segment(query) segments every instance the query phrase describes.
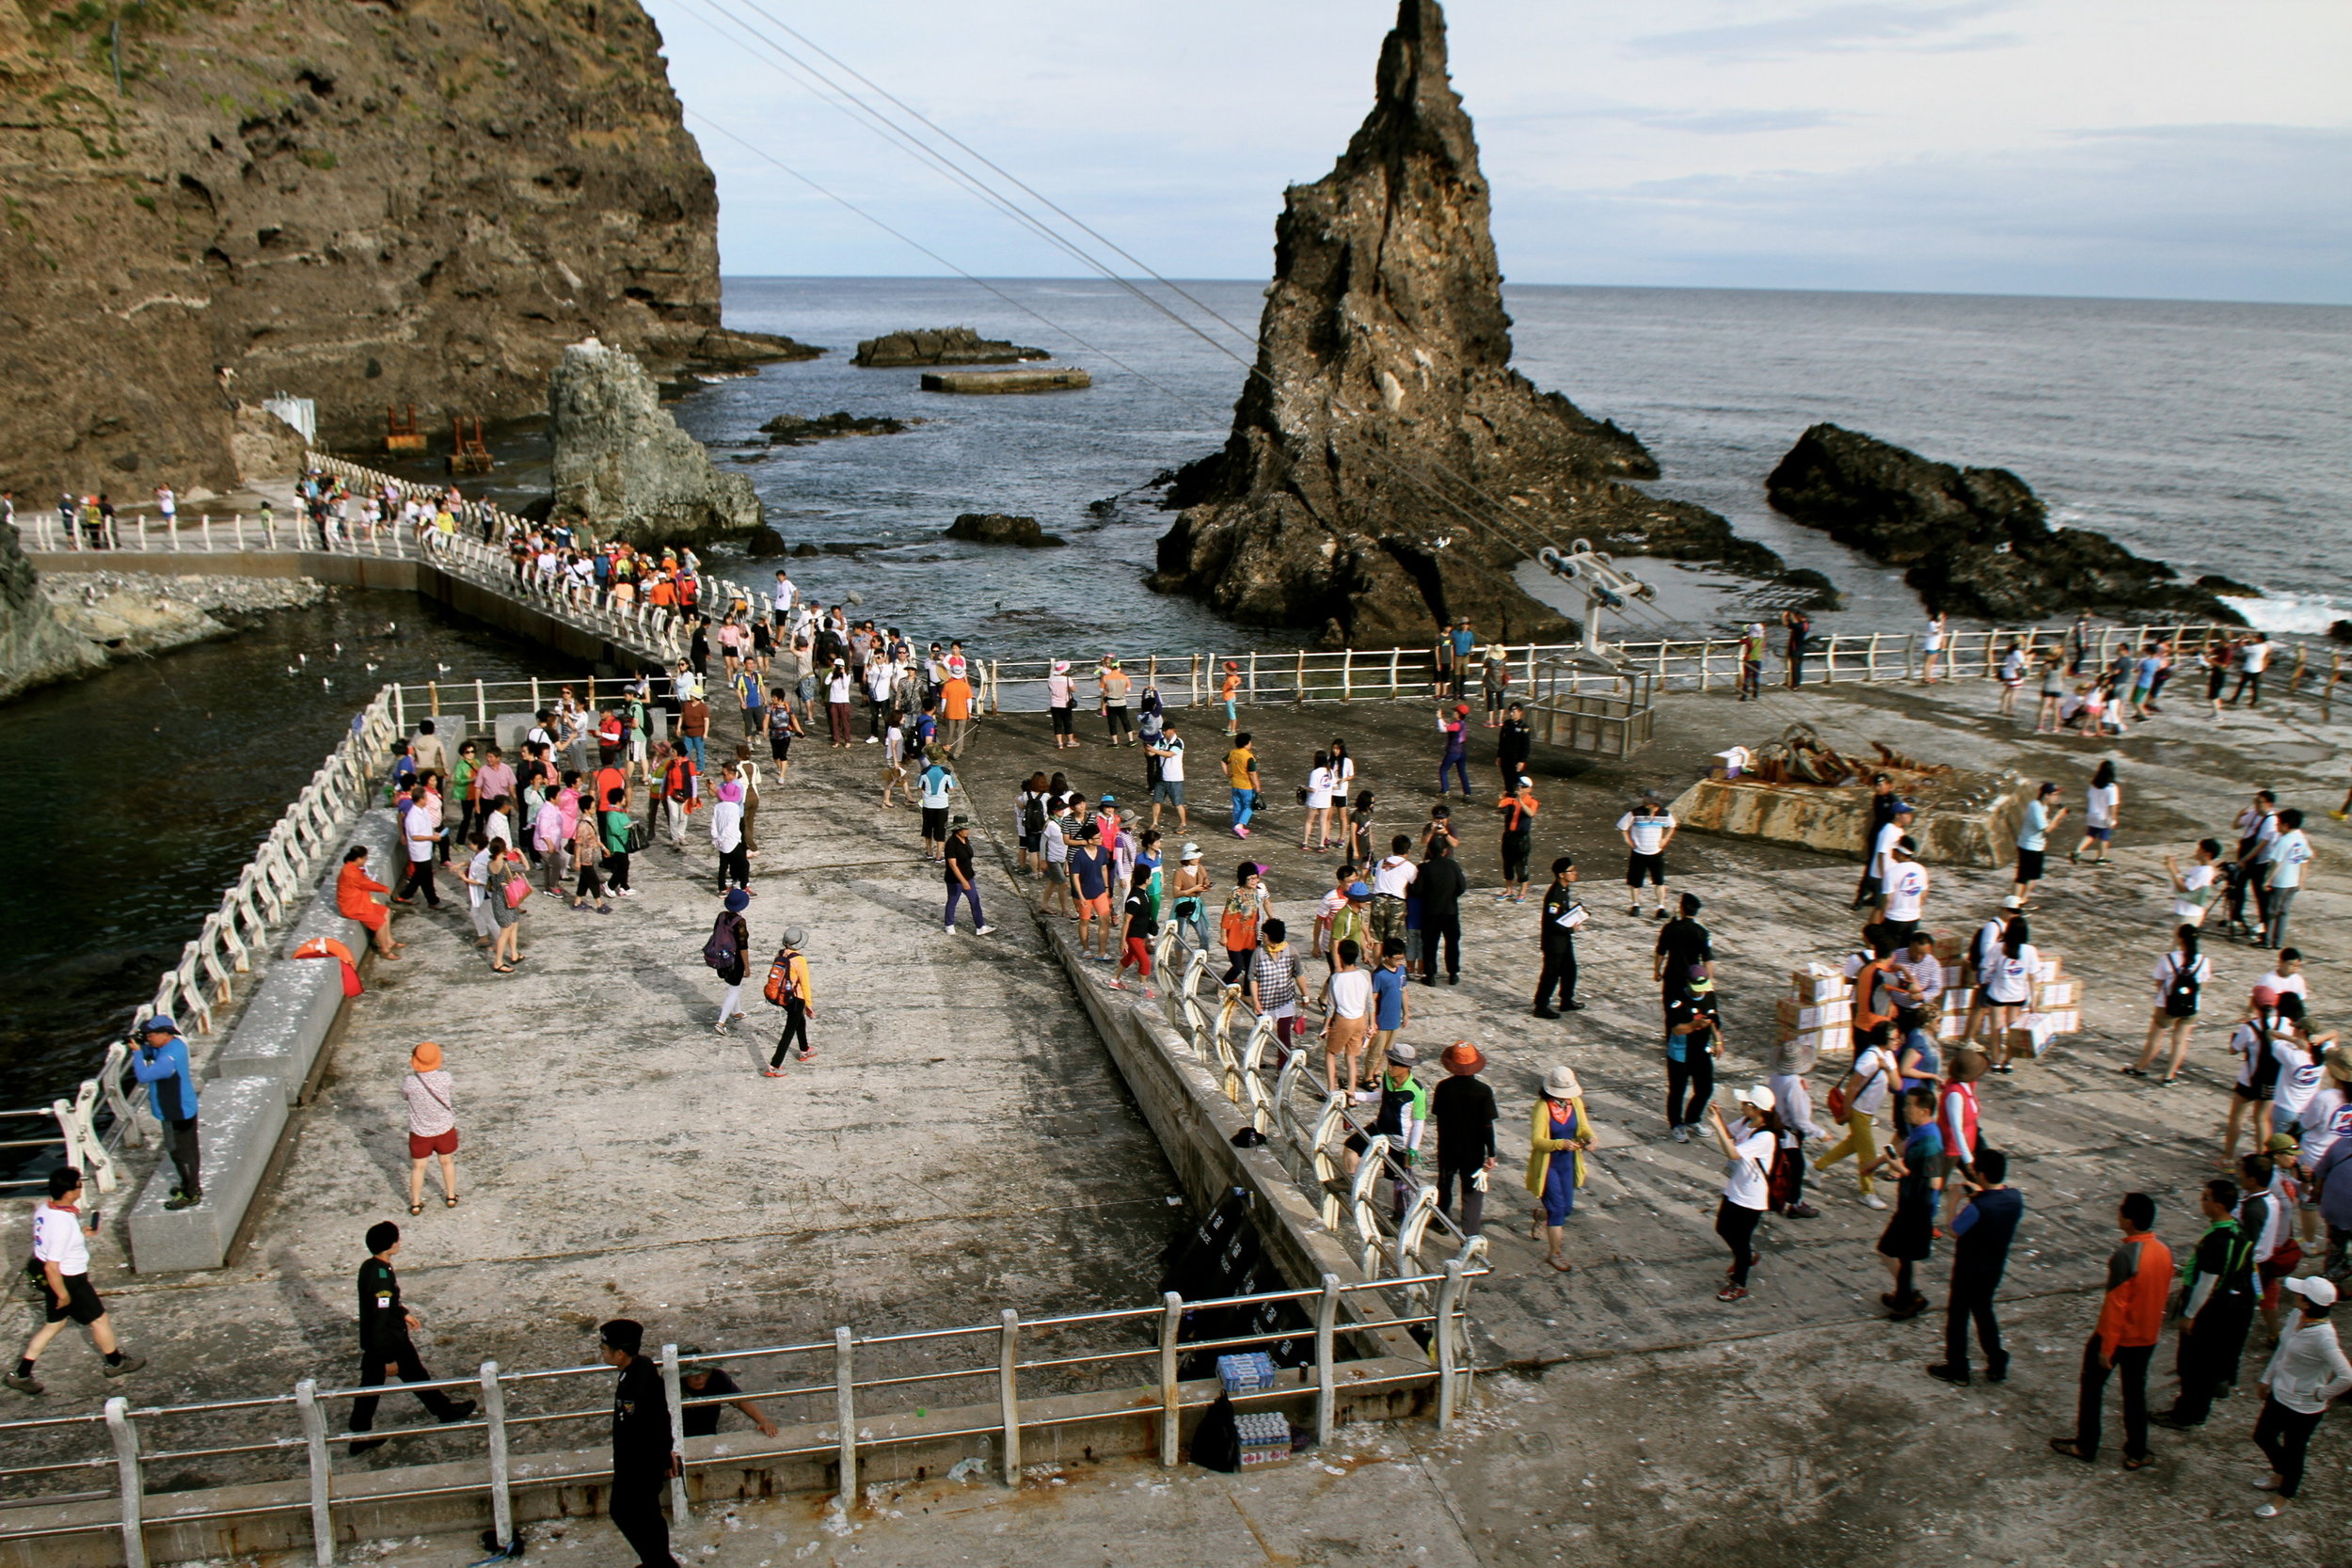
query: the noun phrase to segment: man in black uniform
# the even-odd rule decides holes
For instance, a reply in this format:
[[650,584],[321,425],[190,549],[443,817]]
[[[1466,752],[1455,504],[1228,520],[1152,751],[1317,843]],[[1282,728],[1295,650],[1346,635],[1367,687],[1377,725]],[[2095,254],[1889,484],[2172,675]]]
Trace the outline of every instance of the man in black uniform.
[[1467,888],[1467,878],[1451,856],[1451,841],[1441,835],[1432,839],[1414,882],[1422,906],[1422,983],[1434,986],[1438,971],[1440,941],[1444,945],[1448,984],[1458,984],[1460,964],[1460,900]]
[[633,1320],[612,1320],[600,1327],[603,1360],[622,1370],[615,1391],[612,1419],[613,1476],[608,1511],[613,1523],[639,1556],[640,1568],[678,1568],[669,1549],[669,1527],[663,1511],[662,1489],[676,1468],[669,1407],[659,1366],[642,1355],[644,1326]]
[[1563,856],[1552,862],[1552,882],[1544,898],[1539,930],[1542,969],[1533,1008],[1534,1017],[1556,1018],[1561,1014],[1548,1005],[1556,987],[1562,1010],[1582,1010],[1585,1006],[1575,999],[1578,972],[1573,927],[1564,923],[1578,903],[1572,885],[1578,879],[1572,857]]
[[[371,1255],[358,1269],[358,1288],[360,1387],[375,1387],[391,1379],[412,1384],[433,1381],[410,1338],[420,1323],[403,1307],[398,1280],[389,1259],[401,1249],[401,1233],[394,1223],[382,1220],[370,1227],[364,1239]],[[414,1394],[437,1421],[444,1424],[469,1419],[478,1408],[473,1402],[454,1402],[439,1389],[417,1389]],[[353,1401],[349,1431],[361,1434],[372,1431],[379,1397],[367,1394]],[[349,1450],[354,1456],[382,1446],[386,1439],[353,1441]]]
[[1532,751],[1532,732],[1525,720],[1523,704],[1513,702],[1507,706],[1505,718],[1497,735],[1497,763],[1502,776],[1504,789],[1515,787],[1518,777],[1527,771],[1526,766]]
[[2005,1381],[2010,1358],[2000,1340],[1994,1299],[2024,1210],[2022,1196],[2006,1185],[2007,1154],[1980,1144],[1977,1151],[1971,1201],[1955,1215],[1953,1259],[1947,1315],[1945,1361],[1926,1367],[1927,1373],[1944,1382],[1965,1385],[1971,1381],[1968,1337],[1972,1322],[1985,1358],[1987,1378],[1994,1382]]

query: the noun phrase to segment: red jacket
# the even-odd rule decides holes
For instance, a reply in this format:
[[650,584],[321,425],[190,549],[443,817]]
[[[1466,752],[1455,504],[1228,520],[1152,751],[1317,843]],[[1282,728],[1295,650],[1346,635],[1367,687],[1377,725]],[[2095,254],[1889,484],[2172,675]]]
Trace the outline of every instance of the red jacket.
[[2111,1357],[2119,1349],[2153,1346],[2160,1339],[2165,1307],[2174,1277],[2174,1262],[2169,1248],[2153,1232],[2128,1236],[2110,1257],[2106,1291],[2096,1330],[2104,1353]]

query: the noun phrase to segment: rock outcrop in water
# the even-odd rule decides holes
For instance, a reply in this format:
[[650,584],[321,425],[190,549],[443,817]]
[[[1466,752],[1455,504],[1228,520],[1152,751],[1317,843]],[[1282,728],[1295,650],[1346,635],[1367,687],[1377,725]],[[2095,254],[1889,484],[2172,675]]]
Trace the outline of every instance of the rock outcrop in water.
[[962,514],[944,531],[941,537],[974,543],[1008,545],[1024,547],[1048,547],[1064,546],[1069,542],[1061,536],[1043,531],[1035,517],[991,514]]
[[[140,5],[0,5],[0,472],[20,493],[232,486],[235,405],[280,389],[317,400],[327,442],[382,436],[385,404],[415,404],[426,428],[446,431],[453,411],[497,418],[535,412],[561,345],[593,333],[640,353],[660,376],[818,351],[721,328],[713,179],[682,124],[652,24],[636,0],[143,0]],[[117,86],[108,24],[119,20],[121,78]]]
[[67,626],[42,591],[38,573],[22,548],[14,528],[0,528],[0,701],[31,688],[103,667],[107,661],[103,651]]
[[703,446],[685,433],[660,404],[657,384],[632,355],[592,340],[566,347],[548,386],[555,517],[581,527],[593,539],[620,538],[641,546],[705,543],[755,530],[761,523],[760,506],[748,477],[718,472]]
[[1002,341],[982,339],[968,325],[935,329],[905,329],[858,342],[853,363],[869,368],[1011,363],[1050,357],[1044,351]]
[[1168,500],[1184,514],[1160,544],[1154,586],[1200,594],[1221,612],[1250,624],[1320,626],[1327,643],[1423,641],[1436,624],[1469,615],[1483,633],[1557,639],[1568,624],[1512,582],[1511,567],[1547,544],[1588,538],[1603,549],[1723,561],[1746,573],[1776,574],[1780,562],[1703,508],[1654,499],[1616,480],[1657,478],[1658,465],[1633,435],[1536,388],[1510,367],[1512,346],[1471,123],[1448,80],[1443,19],[1438,0],[1404,0],[1379,56],[1375,105],[1328,176],[1288,191],[1277,230],[1275,280],[1262,316],[1257,356],[1223,451],[1179,472]]
[[1956,467],[1834,423],[1809,428],[1766,480],[1773,508],[1884,563],[1905,567],[1905,580],[1931,609],[1977,619],[2017,624],[2082,609],[2126,619],[2154,614],[2238,625],[2242,618],[2216,596],[2204,580],[2189,585],[2167,563],[2142,559],[2094,531],[2049,528],[2045,507],[2020,477],[2003,468]]

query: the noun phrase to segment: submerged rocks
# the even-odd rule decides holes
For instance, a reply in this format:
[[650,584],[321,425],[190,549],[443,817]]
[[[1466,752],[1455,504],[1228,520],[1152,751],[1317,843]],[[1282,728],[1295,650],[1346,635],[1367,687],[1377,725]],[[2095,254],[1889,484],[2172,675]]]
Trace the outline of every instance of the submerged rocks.
[[943,537],[975,543],[1007,545],[1025,547],[1047,547],[1064,546],[1068,542],[1059,535],[1043,532],[1035,517],[991,514],[965,514],[958,516],[952,525],[943,532]]
[[2076,609],[2122,617],[2156,613],[2242,625],[2242,618],[2203,583],[2185,584],[2170,566],[2140,558],[2094,531],[2049,528],[2044,505],[2020,477],[2003,468],[1959,468],[1851,430],[1824,422],[1808,429],[1767,479],[1767,494],[1774,509],[1887,564],[1900,566],[1930,610],[1996,622],[2028,621]]
[[844,409],[811,419],[787,414],[778,416],[759,426],[773,445],[802,445],[822,439],[903,433],[914,422],[886,416],[853,416]]
[[1615,480],[1657,478],[1658,465],[1634,436],[1534,387],[1510,368],[1512,346],[1471,123],[1448,80],[1443,16],[1437,0],[1404,0],[1378,62],[1375,106],[1324,180],[1288,190],[1277,230],[1275,279],[1263,312],[1255,371],[1244,387],[1225,449],[1170,477],[1181,517],[1160,543],[1154,586],[1200,594],[1224,614],[1250,624],[1320,626],[1327,642],[1419,641],[1438,624],[1470,616],[1480,632],[1513,639],[1560,639],[1570,624],[1518,588],[1510,569],[1547,544],[1587,538],[1603,550],[1722,561],[1743,572],[1772,575],[1781,562],[1704,509],[1652,498]]
[[1050,357],[1044,351],[996,340],[983,340],[969,326],[900,330],[859,342],[853,360],[857,366],[871,368],[948,365],[1005,364]]
[[632,355],[591,340],[566,347],[548,386],[549,432],[553,449],[554,516],[579,525],[591,538],[621,538],[638,546],[697,545],[752,531],[761,523],[760,507],[748,477],[718,472],[706,451],[660,405],[657,384]]

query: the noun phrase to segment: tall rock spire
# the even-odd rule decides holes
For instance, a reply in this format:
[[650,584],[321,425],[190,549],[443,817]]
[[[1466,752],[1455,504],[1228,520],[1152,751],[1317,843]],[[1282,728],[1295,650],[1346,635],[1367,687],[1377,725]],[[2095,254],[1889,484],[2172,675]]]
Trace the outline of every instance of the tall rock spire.
[[1535,388],[1509,366],[1512,346],[1472,124],[1448,77],[1444,19],[1438,0],[1404,0],[1379,55],[1375,105],[1328,175],[1286,192],[1256,358],[1224,450],[1183,473],[1170,500],[1186,508],[1159,547],[1159,586],[1203,594],[1216,609],[1246,623],[1318,626],[1330,643],[1424,641],[1435,624],[1470,616],[1481,633],[1518,639],[1564,635],[1566,624],[1511,582],[1520,553],[1508,543],[1586,536],[1696,556],[1733,553],[1698,543],[1733,540],[1720,517],[1613,482],[1657,477],[1657,465],[1635,436]]

